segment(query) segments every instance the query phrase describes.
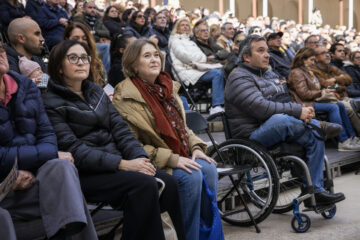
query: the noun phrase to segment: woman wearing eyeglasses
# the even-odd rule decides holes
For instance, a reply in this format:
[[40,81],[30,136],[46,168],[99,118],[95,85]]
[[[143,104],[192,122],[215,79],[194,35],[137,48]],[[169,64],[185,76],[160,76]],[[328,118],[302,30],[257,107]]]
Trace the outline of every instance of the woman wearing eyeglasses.
[[135,11],[132,15],[129,22],[128,26],[125,29],[123,33],[124,35],[128,35],[133,36],[137,38],[148,38],[153,41],[157,43],[157,39],[155,35],[152,31],[148,26],[147,20],[145,17],[144,13],[141,11]]
[[[164,211],[168,212],[174,224],[179,239],[184,239],[184,230],[180,208],[178,189],[175,179],[170,175],[156,170],[150,162],[147,155],[126,124],[113,106],[101,87],[89,80],[91,56],[87,46],[75,41],[64,41],[53,49],[50,55],[48,72],[51,78],[47,94],[43,97],[47,113],[56,133],[58,142],[58,148],[72,153],[78,170],[82,190],[87,201],[96,203],[103,202],[111,204],[113,207],[124,211],[123,239],[165,239],[162,227],[160,213]],[[155,177],[162,179],[165,183],[165,187],[159,199],[158,187]]]

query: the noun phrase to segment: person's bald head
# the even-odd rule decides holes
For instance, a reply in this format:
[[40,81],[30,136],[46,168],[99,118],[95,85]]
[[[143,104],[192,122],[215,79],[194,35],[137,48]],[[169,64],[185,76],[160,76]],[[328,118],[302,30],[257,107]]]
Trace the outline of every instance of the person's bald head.
[[22,48],[26,51],[26,55],[40,55],[42,51],[43,47],[44,39],[41,33],[41,30],[38,24],[34,20],[27,18],[17,18],[10,23],[8,28],[8,32],[9,40],[12,46],[17,50],[22,49]]

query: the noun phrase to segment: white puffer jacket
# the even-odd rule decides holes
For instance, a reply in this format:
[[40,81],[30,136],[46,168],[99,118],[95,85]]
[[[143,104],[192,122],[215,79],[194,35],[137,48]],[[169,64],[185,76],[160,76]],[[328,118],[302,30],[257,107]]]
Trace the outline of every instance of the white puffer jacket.
[[199,79],[202,75],[206,73],[206,71],[201,71],[193,68],[191,63],[204,63],[208,60],[206,56],[196,44],[195,42],[191,41],[187,34],[176,34],[170,36],[169,41],[169,45],[170,55],[172,59],[174,69],[175,69],[181,79],[187,86],[190,84],[194,85]]

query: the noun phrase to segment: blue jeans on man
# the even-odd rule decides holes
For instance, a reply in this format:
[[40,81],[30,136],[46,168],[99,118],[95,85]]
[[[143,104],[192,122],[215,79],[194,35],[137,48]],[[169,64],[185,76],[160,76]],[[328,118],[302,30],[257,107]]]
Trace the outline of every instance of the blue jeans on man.
[[[210,189],[217,197],[217,191],[218,177],[216,167],[213,163],[209,164],[206,160],[200,159],[194,160],[203,167],[197,171],[192,169],[191,168],[192,174],[187,173],[185,170],[177,168],[173,169],[173,176],[178,181],[179,191],[180,203],[183,216],[185,229],[186,233],[186,239],[199,239],[200,223],[200,213],[201,209],[207,209],[208,211],[212,211],[211,205],[202,204],[202,198],[205,196],[202,190],[203,175]],[[209,219],[205,219],[204,218],[205,222],[209,222]]]
[[207,71],[205,74],[200,77],[199,81],[200,81],[208,83],[212,83],[212,107],[218,106],[220,105],[224,105],[224,87],[225,85],[224,80],[224,76],[222,70],[223,69],[214,69]]
[[[323,187],[323,175],[324,161],[325,149],[324,142],[317,139],[311,130],[305,127],[305,125],[303,121],[291,116],[284,114],[275,114],[271,117],[250,135],[250,139],[259,143],[266,147],[270,147],[279,143],[287,141],[289,138],[293,138],[293,141],[303,146],[306,152],[306,158],[305,160],[309,170],[315,194],[325,191]],[[313,119],[312,123],[319,125],[317,121]]]
[[328,113],[329,121],[333,123],[336,123],[342,126],[342,130],[338,137],[338,141],[342,142],[348,139],[348,138],[356,136],[355,132],[352,126],[344,105],[341,101],[336,104],[332,103],[323,103],[315,102],[314,105],[315,112],[324,112]]

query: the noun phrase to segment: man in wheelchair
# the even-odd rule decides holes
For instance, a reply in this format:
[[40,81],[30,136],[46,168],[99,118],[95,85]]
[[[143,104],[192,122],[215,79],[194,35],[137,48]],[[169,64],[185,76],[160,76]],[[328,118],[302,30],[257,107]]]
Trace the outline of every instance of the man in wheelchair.
[[[237,138],[244,137],[257,142],[268,148],[282,142],[292,142],[297,143],[304,147],[305,151],[305,161],[308,167],[314,189],[316,205],[330,205],[345,199],[344,193],[332,193],[326,192],[323,186],[323,174],[325,150],[324,142],[318,139],[307,125],[309,123],[319,125],[319,122],[312,120],[315,115],[313,107],[306,107],[291,101],[284,101],[289,95],[286,88],[286,82],[280,81],[278,75],[269,69],[269,60],[268,47],[265,39],[256,35],[251,35],[244,42],[239,56],[240,60],[239,65],[230,73],[225,90],[225,110],[231,131],[232,137]],[[306,206],[310,204],[305,202]]]

